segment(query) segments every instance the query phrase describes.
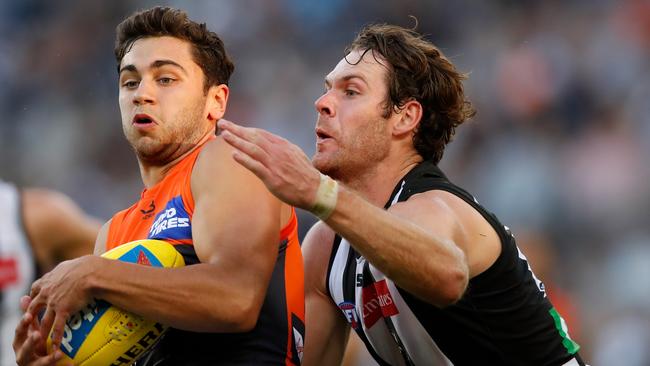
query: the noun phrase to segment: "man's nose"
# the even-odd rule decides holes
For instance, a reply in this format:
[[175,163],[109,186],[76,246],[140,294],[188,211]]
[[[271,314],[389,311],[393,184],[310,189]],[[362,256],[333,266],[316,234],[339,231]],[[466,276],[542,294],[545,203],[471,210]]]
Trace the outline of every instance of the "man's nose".
[[133,103],[137,105],[147,104],[151,104],[155,102],[154,93],[152,83],[141,80],[138,85],[138,86],[133,95]]
[[315,102],[315,107],[318,113],[321,115],[329,117],[334,117],[335,113],[333,96],[331,95],[332,91],[330,90],[318,98]]

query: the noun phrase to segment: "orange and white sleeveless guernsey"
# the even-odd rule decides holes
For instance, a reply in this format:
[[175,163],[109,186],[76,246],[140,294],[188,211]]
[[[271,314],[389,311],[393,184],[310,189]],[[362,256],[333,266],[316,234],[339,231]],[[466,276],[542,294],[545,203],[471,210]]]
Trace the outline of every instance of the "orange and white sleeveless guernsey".
[[[171,329],[149,355],[142,358],[136,365],[299,365],[302,357],[304,334],[304,278],[302,257],[298,240],[296,215],[294,209],[290,222],[279,232],[278,255],[269,286],[256,326],[252,331],[245,333],[197,333]],[[112,219],[107,238],[107,250],[128,242],[141,239],[157,239],[169,242],[184,256],[186,264],[191,265],[199,262],[194,250],[191,230],[194,205],[190,184],[192,169],[203,146],[200,146],[170,170],[167,176],[155,186],[144,190],[139,201],[129,208],[116,214]],[[196,296],[210,296],[210,294],[196,294]]]

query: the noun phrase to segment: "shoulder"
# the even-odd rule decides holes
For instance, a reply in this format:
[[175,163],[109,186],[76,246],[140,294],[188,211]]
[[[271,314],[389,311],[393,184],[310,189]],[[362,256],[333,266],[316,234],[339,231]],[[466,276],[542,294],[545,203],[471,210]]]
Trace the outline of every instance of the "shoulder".
[[324,244],[333,242],[335,236],[335,232],[326,224],[322,221],[318,221],[312,226],[306,234],[304,244],[322,247]]
[[[198,156],[192,171],[192,181],[194,186],[194,181],[202,182],[207,180],[211,185],[224,183],[230,181],[246,181],[247,183],[256,184],[256,177],[250,172],[236,162],[232,156],[234,149],[221,138],[218,135],[216,138],[206,142]],[[215,180],[218,176],[219,180]]]
[[388,211],[401,217],[418,221],[421,219],[434,219],[438,221],[442,221],[447,224],[451,224],[462,221],[462,216],[471,213],[459,209],[464,206],[473,210],[463,199],[449,192],[440,190],[431,190],[415,194],[405,201],[397,203],[389,207]]
[[210,140],[205,143],[198,155],[194,170],[226,165],[234,166],[235,163],[232,157],[233,148],[228,144],[219,136]]
[[62,223],[72,218],[77,218],[82,215],[82,211],[69,197],[62,193],[53,190],[34,188],[25,188],[22,193],[23,209],[25,219],[25,223],[29,231],[38,231],[57,228],[58,223]]
[[451,240],[464,251],[467,259],[471,277],[481,273],[492,265],[501,253],[501,241],[495,228],[487,220],[479,210],[459,196],[443,190],[432,190],[413,195],[408,200],[391,206],[390,211],[395,214],[405,218],[440,237],[446,238]]

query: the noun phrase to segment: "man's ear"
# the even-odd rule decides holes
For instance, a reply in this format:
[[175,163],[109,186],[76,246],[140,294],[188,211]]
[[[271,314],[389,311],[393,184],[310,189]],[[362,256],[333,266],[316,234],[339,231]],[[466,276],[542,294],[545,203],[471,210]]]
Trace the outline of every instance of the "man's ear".
[[210,87],[207,94],[206,111],[208,120],[213,121],[217,121],[223,117],[226,111],[227,104],[229,93],[229,89],[227,85],[223,84],[219,84]]
[[402,109],[398,112],[399,118],[395,123],[393,127],[393,135],[398,136],[406,134],[411,134],[417,127],[421,120],[422,116],[422,106],[417,100],[411,100],[406,102]]

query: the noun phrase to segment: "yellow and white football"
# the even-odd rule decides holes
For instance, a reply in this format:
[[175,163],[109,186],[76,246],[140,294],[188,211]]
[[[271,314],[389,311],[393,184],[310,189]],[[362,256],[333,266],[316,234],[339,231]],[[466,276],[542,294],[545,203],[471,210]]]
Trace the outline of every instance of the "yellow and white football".
[[[134,314],[113,306],[108,302],[101,300],[95,300],[80,311],[70,317],[66,323],[60,349],[64,355],[63,359],[59,361],[58,365],[70,363],[77,365],[91,366],[96,365],[130,365],[147,350],[155,344],[168,327],[154,321],[150,321]],[[139,240],[121,245],[101,255],[106,258],[156,267],[164,267],[169,268],[185,266],[184,258],[171,244],[158,240]],[[48,349],[51,349],[51,340],[48,336]]]

